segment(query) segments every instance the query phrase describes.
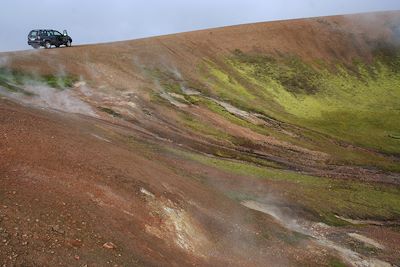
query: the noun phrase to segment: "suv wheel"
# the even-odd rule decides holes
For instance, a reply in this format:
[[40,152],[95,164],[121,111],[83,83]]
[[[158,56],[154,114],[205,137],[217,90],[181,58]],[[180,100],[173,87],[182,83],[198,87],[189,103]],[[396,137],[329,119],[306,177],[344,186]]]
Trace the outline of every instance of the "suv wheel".
[[66,45],[67,47],[71,47],[72,45],[71,41],[67,41]]
[[45,42],[45,47],[46,49],[50,49],[51,47],[51,43],[48,41]]

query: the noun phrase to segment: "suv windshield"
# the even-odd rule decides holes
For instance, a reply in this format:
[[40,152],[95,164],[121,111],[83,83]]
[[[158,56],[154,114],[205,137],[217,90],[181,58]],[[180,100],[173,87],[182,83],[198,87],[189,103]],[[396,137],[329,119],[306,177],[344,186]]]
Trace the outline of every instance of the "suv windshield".
[[37,31],[33,31],[30,33],[30,37],[37,37]]

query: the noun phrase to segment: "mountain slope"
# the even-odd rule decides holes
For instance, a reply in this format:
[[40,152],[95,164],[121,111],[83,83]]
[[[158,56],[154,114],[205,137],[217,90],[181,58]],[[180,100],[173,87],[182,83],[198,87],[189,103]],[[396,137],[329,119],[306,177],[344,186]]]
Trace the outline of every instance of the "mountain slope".
[[[260,265],[297,266],[346,264],[360,266],[400,262],[398,229],[400,214],[400,136],[399,110],[400,88],[400,12],[385,12],[243,25],[108,44],[0,54],[1,133],[4,137],[1,142],[1,223],[4,239],[0,255],[5,264],[33,265],[76,264],[103,265],[107,262],[122,265]],[[376,239],[377,247],[363,242]]]

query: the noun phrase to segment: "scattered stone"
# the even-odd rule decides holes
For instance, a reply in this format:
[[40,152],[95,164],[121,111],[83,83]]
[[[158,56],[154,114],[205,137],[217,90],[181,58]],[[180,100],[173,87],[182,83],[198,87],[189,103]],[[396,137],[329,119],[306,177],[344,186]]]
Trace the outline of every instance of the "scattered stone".
[[80,260],[80,256],[78,255],[76,255],[74,256],[75,260]]
[[153,198],[156,196],[144,188],[140,188],[140,192],[145,195],[149,197]]
[[0,235],[0,236],[6,239],[10,237],[10,234],[6,232],[5,232]]
[[86,86],[86,82],[84,81],[78,81],[80,82],[75,82],[73,85],[73,87],[77,88],[81,87]]
[[116,245],[114,243],[110,242],[107,242],[103,244],[103,248],[110,249],[116,249]]
[[82,241],[79,239],[73,239],[75,240],[70,240],[69,243],[72,247],[76,248],[80,248],[82,245]]
[[52,225],[52,230],[60,234],[64,235],[65,233],[66,232],[62,229],[61,229],[59,225],[54,225],[53,227]]

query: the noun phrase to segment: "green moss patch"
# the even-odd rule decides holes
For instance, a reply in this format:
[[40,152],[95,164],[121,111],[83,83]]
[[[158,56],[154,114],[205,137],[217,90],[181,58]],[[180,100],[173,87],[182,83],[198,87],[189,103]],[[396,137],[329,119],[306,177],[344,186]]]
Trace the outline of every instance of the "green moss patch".
[[333,258],[329,260],[329,266],[332,267],[347,267],[348,265],[344,263],[340,260],[336,258]]
[[10,82],[5,79],[4,80],[1,76],[0,79],[0,87],[2,87],[8,91],[14,93],[21,93],[28,96],[33,96],[34,94],[25,90],[22,88],[16,85],[11,84]]
[[79,80],[75,76],[63,75],[57,76],[53,75],[49,75],[39,76],[34,75],[17,71],[11,71],[4,68],[0,68],[0,81],[2,86],[11,91],[18,92],[22,91],[20,88],[27,84],[37,84],[39,85],[44,84],[52,88],[59,89],[69,88],[73,87],[73,84]]
[[98,107],[99,110],[103,112],[107,113],[112,116],[115,117],[119,117],[123,116],[119,113],[110,108],[106,107]]
[[186,127],[192,130],[196,133],[204,135],[218,140],[227,141],[232,141],[233,137],[225,132],[214,126],[210,125],[209,125],[200,119],[193,116],[188,113],[180,113],[181,123]]
[[41,81],[51,87],[54,88],[58,89],[69,88],[73,87],[73,84],[78,81],[78,79],[74,77],[70,76],[59,76],[47,75],[40,78],[38,79]]
[[400,110],[398,106],[400,95],[400,74],[398,50],[393,48],[378,50],[374,63],[367,63],[356,59],[352,65],[320,63],[307,63],[294,56],[287,55],[279,57],[272,57],[267,55],[245,54],[238,50],[222,62],[213,63],[207,60],[202,68],[204,83],[208,86],[211,96],[220,98],[243,110],[254,111],[273,118],[313,130],[356,145],[381,151],[387,153],[400,154],[400,143],[394,138],[389,137],[390,133],[400,133]]

